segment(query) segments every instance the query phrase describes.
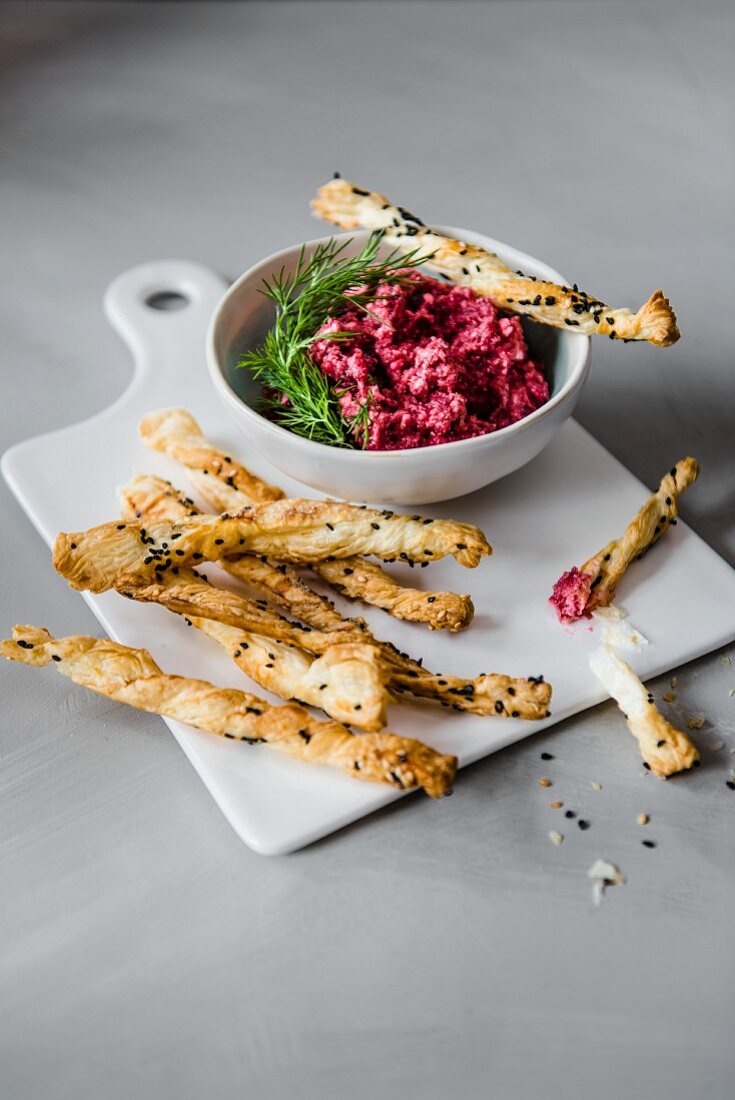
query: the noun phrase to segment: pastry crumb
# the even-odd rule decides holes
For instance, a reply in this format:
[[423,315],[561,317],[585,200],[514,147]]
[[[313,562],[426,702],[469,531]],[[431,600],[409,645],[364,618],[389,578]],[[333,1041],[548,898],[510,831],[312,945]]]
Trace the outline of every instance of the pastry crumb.
[[552,781],[547,778],[539,778],[538,782],[540,786],[547,788],[552,786]]
[[688,728],[693,729],[701,729],[704,725],[707,719],[703,716],[693,716],[687,723]]
[[553,801],[550,803],[550,807],[554,809],[559,809],[563,807],[563,802],[559,801]]
[[721,740],[716,740],[708,743],[707,746],[710,751],[716,752],[722,750],[725,746],[725,742]]
[[563,835],[556,831],[553,830],[548,833],[550,839],[552,843],[558,846],[563,842]]
[[729,656],[725,655],[721,658],[723,664],[729,665],[731,664],[731,660]]
[[607,887],[625,884],[626,876],[614,865],[604,859],[597,859],[587,872],[588,877],[594,879],[592,890],[593,904],[600,905]]
[[596,781],[589,781],[591,782],[591,786],[594,790],[599,791],[603,790],[602,789],[602,784]]
[[676,676],[672,676],[670,681],[670,685],[672,689],[676,688],[677,686],[678,680]]
[[637,818],[637,823],[640,825],[645,825],[649,823],[650,819],[649,815],[645,813],[640,813]]
[[677,697],[677,693],[673,691],[669,691],[662,695],[662,699],[667,702],[672,702],[676,701]]

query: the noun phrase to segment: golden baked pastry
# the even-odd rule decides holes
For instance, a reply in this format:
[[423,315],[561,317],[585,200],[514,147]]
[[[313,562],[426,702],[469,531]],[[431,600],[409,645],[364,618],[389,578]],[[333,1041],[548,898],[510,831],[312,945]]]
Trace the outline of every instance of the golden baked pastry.
[[167,571],[151,584],[131,583],[122,578],[115,586],[122,595],[138,601],[156,603],[193,620],[222,622],[240,631],[258,634],[321,656],[338,643],[376,647],[388,671],[388,684],[398,695],[406,692],[475,714],[536,719],[547,717],[552,688],[541,677],[525,679],[496,674],[486,674],[470,679],[432,673],[389,643],[376,640],[363,621],[341,619],[326,631],[301,626],[270,610],[263,601],[255,603],[238,593],[218,588],[194,572],[176,567],[179,572]]
[[173,524],[157,521],[146,526],[139,522],[110,522],[79,533],[59,533],[53,547],[53,566],[76,588],[100,592],[112,587],[120,576],[142,583],[170,567],[240,555],[247,552],[274,557],[284,561],[310,563],[331,556],[339,559],[357,553],[409,560],[437,560],[450,554],[461,564],[471,568],[492,551],[483,533],[477,527],[448,520],[429,520],[369,509],[329,500],[284,500],[252,506],[233,515],[190,517]]
[[607,606],[613,601],[617,586],[631,563],[640,558],[676,523],[680,496],[698,477],[699,467],[695,458],[687,457],[678,462],[662,479],[658,491],[650,496],[619,539],[614,539],[584,563],[579,569],[575,567],[566,573],[556,582],[551,599],[562,621],[567,622],[588,615],[597,608]]
[[406,251],[418,250],[420,255],[426,255],[425,266],[456,283],[471,288],[482,296],[489,297],[499,308],[529,317],[544,324],[588,335],[606,335],[613,339],[644,341],[664,347],[674,344],[680,337],[675,314],[662,290],[656,290],[636,313],[626,308],[611,308],[597,298],[577,288],[562,286],[512,270],[496,255],[480,247],[447,237],[426,227],[421,220],[402,207],[396,206],[384,196],[337,177],[322,186],[311,204],[314,214],[344,229],[361,228],[384,231],[386,243]]
[[[248,498],[247,503],[281,499],[285,495],[282,490],[257,477],[240,464],[211,446],[204,437],[198,424],[187,410],[180,408],[168,408],[148,413],[139,423],[139,434],[143,442],[150,447],[180,461],[193,471],[199,471],[203,476],[214,476],[227,488],[246,494]],[[227,510],[231,505],[226,505],[218,511]]]
[[649,693],[632,668],[606,644],[593,651],[589,659],[590,666],[597,677],[618,704],[626,719],[629,730],[638,742],[645,767],[656,775],[665,777],[690,768],[700,759],[700,754],[687,735],[673,726],[656,708],[653,695]]
[[319,708],[335,720],[369,732],[375,732],[385,727],[388,695],[385,689],[388,672],[377,647],[362,643],[332,644],[317,658],[292,644],[250,631],[245,631],[214,619],[191,616],[190,622],[213,640],[217,641],[241,670],[260,686],[287,701],[295,701]]
[[219,688],[207,682],[163,673],[146,650],[126,647],[105,639],[77,636],[54,638],[44,629],[17,625],[13,632],[13,639],[0,642],[0,651],[6,658],[37,667],[54,662],[59,671],[74,682],[110,698],[149,712],[159,714],[227,738],[251,744],[265,744],[305,761],[339,768],[354,778],[387,784],[400,791],[421,786],[432,798],[449,794],[456,771],[456,757],[439,753],[416,740],[385,733],[352,734],[336,721],[316,721],[304,708],[294,703],[274,707],[253,695],[239,690]]
[[[263,484],[243,466],[214,448],[205,438],[195,418],[185,409],[172,408],[149,413],[139,424],[139,435],[146,445],[175,459],[185,467],[199,497],[217,512],[234,512],[257,501],[247,487],[249,483]],[[455,632],[466,628],[472,620],[474,609],[470,597],[452,592],[431,592],[405,586],[392,578],[377,564],[358,557],[341,558],[341,564],[330,562],[313,563],[312,568],[317,575],[347,598],[360,600],[383,609],[399,619],[425,623],[432,629],[444,629]]]

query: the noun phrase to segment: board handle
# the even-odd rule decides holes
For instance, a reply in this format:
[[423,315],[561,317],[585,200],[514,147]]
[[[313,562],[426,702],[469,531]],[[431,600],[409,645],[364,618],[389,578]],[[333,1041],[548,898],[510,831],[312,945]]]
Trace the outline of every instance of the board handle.
[[162,370],[175,370],[182,341],[193,340],[202,344],[211,316],[228,286],[226,280],[205,266],[188,261],[169,260],[146,263],[129,269],[112,282],[105,295],[104,308],[109,321],[133,353],[138,382],[154,367],[159,377]]

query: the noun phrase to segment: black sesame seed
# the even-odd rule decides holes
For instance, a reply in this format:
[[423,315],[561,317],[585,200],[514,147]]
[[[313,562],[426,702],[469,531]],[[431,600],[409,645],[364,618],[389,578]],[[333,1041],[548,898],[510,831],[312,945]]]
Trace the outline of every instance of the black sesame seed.
[[379,530],[380,529],[380,525],[374,522],[371,523],[371,528],[375,530]]
[[540,759],[547,761],[555,759],[554,755],[548,752],[542,752]]
[[584,819],[578,819],[578,826],[581,830],[585,831],[590,827],[590,823]]
[[125,524],[119,524],[116,529],[118,530],[122,530],[125,528]]
[[565,817],[569,819],[573,819],[577,816],[575,812],[571,810],[567,810],[566,812],[565,810]]
[[656,847],[656,843],[652,840],[642,840],[642,845],[647,848],[652,849]]
[[54,654],[53,656],[52,654],[52,660],[56,662],[59,662],[63,659],[58,655]]
[[34,645],[24,640],[19,640],[17,643],[19,647],[28,650],[32,650],[34,647]]
[[502,701],[498,700],[495,703],[494,708],[497,714],[503,713],[504,709],[504,705]]
[[223,545],[225,540],[220,538],[218,538],[214,540],[215,545]]
[[428,604],[429,603],[431,603],[435,602],[436,598],[435,596],[429,596],[427,599]]
[[650,771],[651,767],[649,763],[645,761],[644,760],[643,765],[643,766],[645,770]]
[[[735,791],[735,781],[731,780],[726,780],[725,783],[727,787],[731,790]],[[54,658],[57,659],[59,658]]]
[[545,304],[548,306],[554,305],[556,302],[556,298],[553,296],[547,296],[545,299]]
[[390,777],[393,781],[400,789],[404,789],[404,785],[402,781],[395,771],[390,771]]
[[310,742],[312,735],[302,728],[299,732],[299,736],[308,744]]

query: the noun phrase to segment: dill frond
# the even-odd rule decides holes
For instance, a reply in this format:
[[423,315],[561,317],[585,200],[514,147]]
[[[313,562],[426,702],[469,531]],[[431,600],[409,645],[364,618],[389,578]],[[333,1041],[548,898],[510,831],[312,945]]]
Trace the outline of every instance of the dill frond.
[[262,402],[277,423],[300,435],[318,442],[340,447],[368,446],[371,403],[369,399],[354,418],[344,419],[339,404],[340,394],[309,357],[309,347],[318,338],[342,340],[355,338],[352,333],[337,331],[318,337],[317,332],[329,316],[338,315],[346,308],[358,308],[373,316],[368,304],[378,299],[377,290],[381,284],[402,284],[405,280],[405,270],[420,266],[429,257],[416,250],[405,255],[395,250],[381,260],[376,260],[384,232],[373,232],[355,257],[344,256],[349,241],[331,240],[317,247],[308,259],[302,246],[294,273],[288,276],[283,269],[269,281],[265,281],[262,292],[276,307],[276,319],[260,347],[244,354],[237,367],[250,370],[268,393]]

